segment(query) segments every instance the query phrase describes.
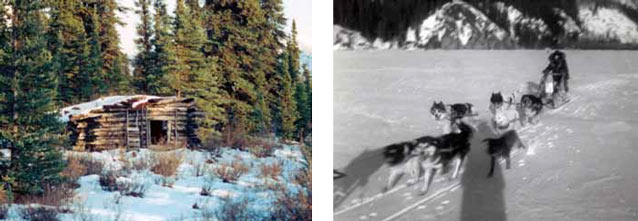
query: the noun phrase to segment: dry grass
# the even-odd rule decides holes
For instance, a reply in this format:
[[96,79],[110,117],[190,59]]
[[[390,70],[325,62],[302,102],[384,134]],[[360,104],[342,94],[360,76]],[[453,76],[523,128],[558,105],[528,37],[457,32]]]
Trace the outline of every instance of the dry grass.
[[150,158],[149,157],[145,157],[136,153],[137,152],[130,152],[130,157],[122,154],[120,154],[120,161],[122,162],[124,171],[131,171],[135,170],[139,171],[148,169],[150,168],[152,163]]
[[248,139],[246,146],[241,150],[245,150],[250,152],[254,155],[261,158],[271,156],[275,148],[281,148],[272,140],[261,138],[250,138],[252,139]]
[[164,153],[154,153],[151,161],[155,164],[151,167],[151,171],[157,174],[161,175],[165,177],[169,177],[175,175],[176,172],[183,159],[183,155],[181,153],[173,152],[168,152]]
[[0,186],[0,220],[6,219],[7,217],[8,212],[8,208],[7,204],[9,203],[9,197],[8,195],[2,186],[1,184]]
[[25,220],[36,221],[55,221],[59,220],[57,217],[57,212],[55,209],[44,207],[33,207],[29,206],[20,210],[20,217]]
[[84,174],[82,175],[98,174],[98,175],[102,173],[103,171],[104,166],[103,162],[100,161],[92,158],[90,155],[84,156],[76,154],[68,154],[67,156],[67,160],[71,165],[72,161],[77,161],[77,162],[85,167]]
[[223,180],[223,182],[231,183],[234,182],[245,173],[248,172],[249,168],[240,160],[235,160],[229,164],[225,163],[220,164],[220,165],[213,170],[215,175]]
[[265,164],[260,168],[262,177],[274,179],[272,180],[278,180],[278,178],[282,171],[281,164],[278,162],[274,162],[271,164]]
[[3,204],[9,203],[9,197],[6,191],[2,185],[0,185],[0,205]]
[[67,178],[73,183],[77,183],[78,178],[87,174],[87,166],[84,164],[82,162],[78,157],[73,155],[69,155],[67,159],[67,167],[62,171],[60,175],[63,177]]
[[255,211],[251,209],[247,209],[250,202],[245,198],[239,199],[229,198],[231,199],[224,199],[219,210],[218,209],[215,215],[218,220],[258,220],[258,215]]
[[271,220],[311,220],[312,216],[312,195],[311,191],[307,191],[301,190],[294,194],[289,193],[285,187],[282,187],[277,200],[274,204],[274,210],[272,214]]
[[55,208],[57,212],[69,212],[70,210],[68,207],[75,195],[74,189],[68,183],[63,185],[59,185],[53,186],[49,185],[45,185],[43,189],[43,193],[35,195],[15,195],[15,203],[20,204],[37,204],[44,205]]
[[114,191],[118,190],[117,179],[117,177],[114,172],[107,172],[103,174],[100,174],[99,179],[99,183],[102,189],[106,191]]

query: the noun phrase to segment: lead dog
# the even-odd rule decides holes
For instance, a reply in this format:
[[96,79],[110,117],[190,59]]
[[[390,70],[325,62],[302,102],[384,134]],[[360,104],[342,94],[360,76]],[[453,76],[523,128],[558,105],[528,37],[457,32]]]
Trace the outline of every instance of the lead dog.
[[493,115],[497,112],[495,111],[499,109],[503,106],[504,100],[502,95],[501,92],[497,92],[499,93],[492,93],[490,99],[490,104],[489,109],[490,111]]
[[511,130],[506,132],[498,138],[487,138],[482,141],[487,143],[487,152],[491,157],[491,167],[487,177],[491,177],[493,175],[494,169],[496,162],[499,158],[505,158],[506,162],[506,169],[510,169],[510,156],[511,152],[514,147],[526,148],[515,130]]
[[386,185],[383,190],[385,191],[392,187],[400,175],[409,171],[412,177],[407,184],[415,184],[418,180],[418,175],[422,169],[425,171],[423,185],[420,190],[421,194],[425,194],[428,190],[433,178],[437,171],[447,172],[452,161],[456,159],[456,164],[453,172],[450,177],[451,180],[456,178],[465,160],[467,154],[470,150],[470,140],[473,134],[471,127],[465,122],[458,120],[459,133],[449,133],[438,137],[428,136],[421,137],[411,142],[404,142],[397,145],[391,145],[387,147],[385,152],[386,162],[395,163],[392,169]]

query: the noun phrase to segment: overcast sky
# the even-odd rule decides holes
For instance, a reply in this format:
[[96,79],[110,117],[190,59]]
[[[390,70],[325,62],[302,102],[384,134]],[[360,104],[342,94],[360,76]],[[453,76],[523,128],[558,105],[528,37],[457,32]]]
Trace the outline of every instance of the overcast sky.
[[[298,41],[302,50],[308,53],[312,52],[311,40],[312,34],[312,19],[311,0],[283,0],[285,9],[285,14],[288,19],[288,25],[287,30],[289,33],[293,17],[296,20],[298,32]],[[136,33],[136,26],[139,22],[139,16],[134,13],[135,8],[134,4],[135,0],[117,0],[119,5],[133,9],[125,13],[120,13],[119,16],[122,21],[127,24],[124,26],[118,26],[117,29],[120,35],[120,46],[124,52],[130,57],[132,57],[137,53],[137,49],[133,40],[138,37]],[[168,6],[168,11],[172,14],[174,11],[176,0],[165,0]]]

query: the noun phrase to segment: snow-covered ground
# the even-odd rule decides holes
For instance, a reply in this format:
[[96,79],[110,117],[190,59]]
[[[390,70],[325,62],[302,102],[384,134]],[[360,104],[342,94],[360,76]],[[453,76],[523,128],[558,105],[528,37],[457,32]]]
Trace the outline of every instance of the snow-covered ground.
[[638,173],[635,168],[638,151],[633,142],[638,141],[638,98],[638,51],[566,51],[571,76],[570,85],[571,102],[556,110],[544,110],[539,124],[519,129],[521,137],[529,148],[514,153],[511,170],[505,170],[504,164],[497,168],[494,177],[488,179],[489,161],[482,139],[493,136],[481,123],[472,141],[471,151],[462,173],[456,181],[437,176],[429,192],[422,197],[414,187],[406,187],[404,178],[391,190],[384,194],[380,193],[389,172],[381,156],[381,148],[386,145],[415,138],[420,136],[441,134],[441,128],[431,117],[429,109],[433,101],[473,103],[483,123],[491,116],[488,110],[490,92],[500,91],[506,95],[534,84],[540,79],[540,72],[546,65],[547,52],[531,50],[505,51],[338,51],[334,53],[334,167],[348,175],[334,182],[334,220],[634,220],[638,218]]
[[[284,148],[276,149],[270,157],[259,158],[248,152],[223,147],[219,153],[184,149],[177,150],[172,153],[182,157],[182,162],[179,166],[176,175],[170,179],[175,183],[170,187],[161,186],[162,175],[155,174],[148,169],[124,171],[126,167],[122,157],[126,158],[132,163],[146,160],[152,162],[153,151],[142,149],[136,152],[130,152],[123,154],[118,150],[88,153],[70,152],[66,153],[92,158],[104,163],[104,172],[111,171],[124,175],[116,180],[119,182],[127,182],[141,184],[147,187],[143,197],[123,196],[117,191],[104,191],[100,185],[98,175],[90,175],[84,176],[79,179],[80,188],[76,190],[75,202],[68,206],[74,213],[57,215],[62,220],[180,220],[202,220],[206,213],[213,214],[221,211],[223,205],[226,201],[235,202],[247,202],[246,207],[241,209],[253,214],[252,219],[266,219],[273,211],[273,205],[279,196],[276,188],[270,188],[282,185],[291,195],[306,189],[294,181],[296,176],[307,168],[307,163],[298,147],[284,145]],[[214,169],[224,163],[229,163],[233,161],[241,161],[250,169],[235,182],[227,183],[213,173]],[[261,168],[265,165],[279,164],[282,170],[277,179],[262,176]],[[21,206],[14,205],[9,212],[10,220],[19,220],[19,211]],[[210,195],[206,196],[201,195],[202,188],[210,189]],[[203,175],[197,176],[198,167]],[[192,208],[196,204],[198,209]]]

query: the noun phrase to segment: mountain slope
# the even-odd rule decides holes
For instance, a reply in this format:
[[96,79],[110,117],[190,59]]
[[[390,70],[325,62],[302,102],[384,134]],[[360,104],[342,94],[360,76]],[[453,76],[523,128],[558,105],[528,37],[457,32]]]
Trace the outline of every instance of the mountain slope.
[[[380,49],[399,48],[404,49],[427,48],[462,49],[542,48],[551,46],[556,42],[563,46],[575,48],[638,48],[638,10],[634,1],[627,0],[621,1],[574,1],[566,6],[548,3],[509,1],[505,0],[490,3],[454,1],[438,5],[428,5],[418,13],[426,16],[408,15],[399,15],[399,18],[379,18],[379,15],[367,17],[365,13],[373,13],[373,10],[356,11],[355,17],[346,19],[335,19],[334,40],[334,49]],[[400,24],[391,27],[386,26],[392,23]],[[404,24],[410,24],[404,29],[400,29]],[[399,30],[389,30],[395,27]]]

